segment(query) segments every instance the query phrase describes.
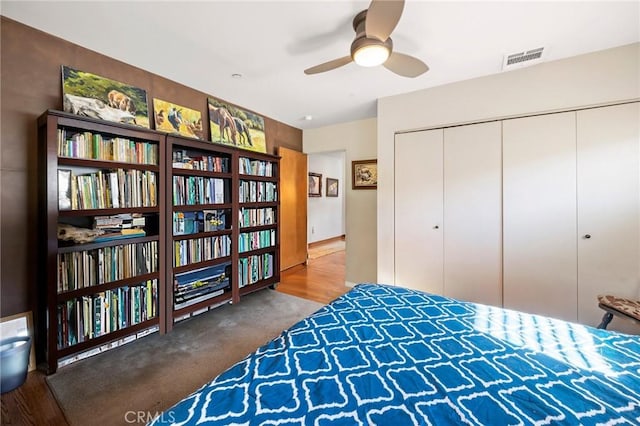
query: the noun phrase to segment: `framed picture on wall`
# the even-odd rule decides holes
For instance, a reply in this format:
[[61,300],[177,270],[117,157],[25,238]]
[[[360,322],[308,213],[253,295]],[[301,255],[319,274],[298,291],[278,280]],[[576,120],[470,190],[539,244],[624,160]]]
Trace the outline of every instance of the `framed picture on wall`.
[[308,197],[320,197],[321,195],[322,178],[322,174],[320,174],[309,172],[308,175]]
[[75,114],[115,122],[133,124],[141,127],[150,128],[148,115],[147,92],[143,89],[83,71],[77,70],[67,66],[62,66],[63,100],[64,111]]
[[330,178],[326,178],[326,196],[329,197],[338,197],[338,183],[339,183],[338,179]]
[[155,126],[156,130],[182,135],[188,137],[200,139],[204,139],[202,124],[201,112],[162,100],[153,97],[153,111]]
[[267,153],[264,118],[262,116],[215,98],[209,97],[207,101],[209,116],[209,123],[211,142],[218,143],[234,146],[239,148],[262,153]]
[[364,160],[352,161],[352,189],[377,189],[377,159],[372,160]]

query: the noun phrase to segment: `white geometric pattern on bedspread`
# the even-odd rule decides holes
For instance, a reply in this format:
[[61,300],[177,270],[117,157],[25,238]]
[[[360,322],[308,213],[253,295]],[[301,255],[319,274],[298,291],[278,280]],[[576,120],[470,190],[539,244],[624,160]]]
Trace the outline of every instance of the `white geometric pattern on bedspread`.
[[362,284],[297,324],[155,419],[153,425],[170,424],[352,425],[543,424],[640,424],[640,337],[621,334],[528,314],[455,300],[408,289],[377,284]]

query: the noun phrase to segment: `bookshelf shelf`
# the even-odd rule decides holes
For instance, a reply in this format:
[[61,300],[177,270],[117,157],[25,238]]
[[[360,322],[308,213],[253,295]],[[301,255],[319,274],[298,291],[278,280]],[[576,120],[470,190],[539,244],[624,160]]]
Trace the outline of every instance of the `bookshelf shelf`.
[[239,292],[241,297],[254,292],[261,290],[265,288],[274,288],[279,282],[279,277],[272,277],[262,280],[259,282],[253,284],[249,284],[240,288]]
[[157,326],[157,320],[147,320],[129,327],[125,330],[117,330],[95,338],[90,341],[81,342],[74,345],[59,349],[58,352],[59,357],[62,358],[77,353],[89,350],[124,337],[134,335],[139,332]]
[[179,266],[174,266],[173,269],[174,274],[184,273],[196,269],[198,269],[230,262],[231,260],[231,256],[226,256],[218,258],[204,261],[200,262],[195,262],[187,265]]
[[231,209],[233,204],[229,203],[224,203],[222,204],[197,204],[193,205],[183,204],[173,206],[173,211],[193,211],[208,210]]
[[187,239],[200,238],[216,236],[227,235],[231,235],[232,233],[231,229],[224,230],[206,232],[202,232],[187,234],[175,235],[173,236],[174,240],[182,240]]
[[244,174],[239,176],[239,179],[242,180],[261,181],[268,182],[277,182],[277,178],[269,176],[254,175],[250,175]]
[[252,226],[240,227],[240,232],[243,233],[248,232],[252,232],[264,230],[268,230],[276,228],[278,225],[274,223],[272,224],[260,225]]
[[216,306],[221,304],[230,302],[232,299],[232,293],[230,289],[221,294],[217,296],[211,297],[180,309],[174,309],[173,314],[174,318],[178,319],[184,316],[187,316],[193,313],[204,309],[216,307]]
[[125,213],[156,213],[158,209],[155,207],[139,207],[137,208],[118,208],[96,209],[89,209],[67,210],[59,210],[58,215],[61,217],[70,217],[77,216],[75,217],[86,216],[113,215]]
[[239,203],[240,207],[247,208],[259,208],[272,207],[276,207],[278,206],[278,202],[266,202],[262,201],[264,202],[241,202]]
[[232,179],[232,173],[213,172],[204,170],[199,170],[176,168],[172,168],[173,175],[188,176],[198,176],[219,178],[226,179]]
[[153,241],[158,241],[158,236],[146,236],[144,237],[127,238],[125,239],[115,240],[99,243],[88,243],[68,245],[60,245],[58,249],[58,254],[62,254],[67,253],[93,250],[104,247],[120,246],[124,244],[128,244],[141,243]]
[[272,246],[266,247],[253,250],[250,250],[240,253],[240,257],[247,257],[271,252],[275,251],[280,248],[277,244]]
[[158,273],[151,273],[149,274],[144,274],[132,277],[100,284],[98,284],[74,290],[59,292],[57,296],[58,303],[59,302],[65,301],[84,296],[88,296],[93,294],[102,292],[116,288],[128,286],[141,282],[156,279],[158,279]]
[[59,166],[80,167],[107,169],[116,169],[120,168],[145,170],[154,171],[159,171],[158,165],[148,164],[132,163],[87,159],[83,159],[63,157],[59,157],[58,162]]

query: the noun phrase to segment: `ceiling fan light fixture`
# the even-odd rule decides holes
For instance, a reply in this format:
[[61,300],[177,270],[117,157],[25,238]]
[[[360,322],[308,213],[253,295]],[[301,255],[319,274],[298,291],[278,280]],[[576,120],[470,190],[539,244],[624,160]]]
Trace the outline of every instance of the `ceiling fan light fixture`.
[[350,55],[341,57],[304,70],[307,75],[320,73],[336,69],[352,62],[365,67],[373,67],[382,65],[388,70],[400,76],[414,78],[423,74],[430,69],[426,64],[419,59],[402,53],[394,52],[391,34],[399,22],[406,0],[371,0],[369,8],[361,11],[353,18],[353,28],[356,35],[350,46]]
[[365,44],[354,51],[353,55],[353,59],[359,66],[370,67],[381,65],[387,60],[390,55],[390,51],[386,45],[382,44]]

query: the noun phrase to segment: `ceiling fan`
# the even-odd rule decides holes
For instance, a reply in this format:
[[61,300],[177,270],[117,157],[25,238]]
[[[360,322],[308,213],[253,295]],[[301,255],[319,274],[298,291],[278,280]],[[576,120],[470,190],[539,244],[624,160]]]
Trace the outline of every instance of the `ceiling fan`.
[[353,20],[353,27],[356,33],[355,38],[351,45],[350,55],[346,56],[309,68],[303,72],[308,75],[329,71],[353,62],[363,66],[370,67],[380,65],[399,75],[407,77],[416,77],[428,71],[429,67],[421,60],[411,56],[393,51],[393,43],[390,35],[397,25],[402,14],[405,0],[372,0],[369,8],[358,13]]

